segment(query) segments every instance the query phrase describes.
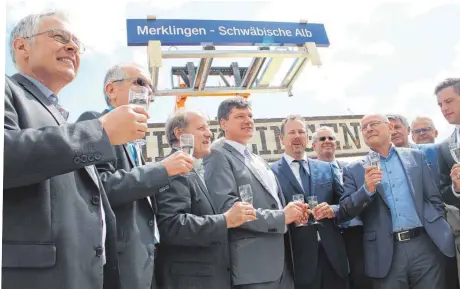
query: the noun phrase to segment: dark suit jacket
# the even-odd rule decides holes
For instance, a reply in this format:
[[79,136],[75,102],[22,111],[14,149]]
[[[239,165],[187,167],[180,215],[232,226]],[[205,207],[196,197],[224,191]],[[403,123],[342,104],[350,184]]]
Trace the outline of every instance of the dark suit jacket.
[[449,143],[457,141],[456,136],[456,130],[448,139],[447,139],[438,145],[438,160],[440,176],[440,188],[441,194],[445,202],[450,205],[453,205],[460,208],[460,194],[453,192],[452,187],[452,181],[450,175],[453,166],[455,162],[450,152]]
[[[117,242],[119,258],[121,283],[123,289],[148,289],[155,288],[155,284],[152,284],[154,269],[154,255],[155,251],[154,236],[154,214],[156,210],[154,196],[157,191],[169,188],[169,181],[167,172],[163,165],[159,163],[136,166],[131,153],[127,145],[112,146],[117,158],[113,161],[96,165],[110,203],[117,218]],[[81,121],[99,118],[101,114],[95,112],[84,112],[77,121]],[[107,114],[107,109],[102,114]]]
[[[232,278],[233,285],[255,284],[269,282],[276,282],[282,275],[286,259],[289,266],[293,260],[291,256],[285,256],[286,246],[290,244],[288,238],[285,246],[285,218],[283,208],[279,208],[275,199],[267,189],[267,185],[260,176],[256,169],[246,163],[243,155],[225,141],[222,146],[213,147],[210,155],[204,159],[205,177],[206,184],[218,212],[222,213],[226,211],[240,198],[238,190],[240,185],[250,184],[253,192],[253,205],[257,212],[257,220],[247,222],[239,227],[230,230],[229,234],[230,242],[230,254]],[[285,206],[284,198],[278,183],[278,196],[283,207]],[[267,163],[267,169],[270,169]]]
[[[322,225],[314,226],[295,227],[295,225],[290,225],[290,230],[292,238],[292,246],[294,254],[295,285],[306,286],[314,279],[316,272],[318,260],[318,245],[317,230],[321,238],[321,242],[330,262],[338,275],[344,278],[348,275],[348,264],[345,246],[341,233],[338,220],[325,219],[320,221]],[[308,158],[308,162],[310,174],[310,187],[308,191],[312,195],[316,195],[318,199],[318,204],[326,201],[329,205],[338,204],[343,190],[337,175],[333,173],[331,164],[325,162]],[[284,157],[272,164],[272,170],[276,175],[282,188],[286,201],[291,201],[294,194],[304,194],[302,188]]]
[[[344,215],[351,217],[360,216],[363,223],[363,238],[366,276],[376,278],[383,278],[387,275],[392,262],[394,239],[391,213],[384,194],[383,185],[377,185],[377,192],[369,198],[365,192],[364,183],[364,159],[352,163],[344,168],[344,195],[341,199],[341,205],[344,209]],[[417,213],[427,233],[442,253],[452,258],[455,253],[453,235],[450,227],[445,218],[446,214],[445,207],[426,161],[424,153],[418,150],[403,148],[395,148],[403,166]]]
[[171,178],[170,188],[157,196],[158,208],[158,219],[160,232],[162,240],[158,247],[158,254],[156,270],[158,287],[164,289],[186,289],[190,288],[201,289],[217,288],[222,289],[231,289],[231,281],[228,254],[228,230],[224,214],[218,214],[212,203],[211,198],[204,184],[193,169],[190,173]]
[[[93,164],[110,161],[115,157],[106,133],[98,120],[87,121],[68,125],[59,112],[39,89],[23,76],[16,74],[11,78],[7,76],[5,85],[4,148],[3,232],[2,281],[2,288],[69,289],[96,288],[111,288],[119,288],[118,262],[116,248],[116,230],[115,217],[108,203],[105,192]],[[107,231],[106,240],[106,265],[103,270],[101,255],[102,228],[101,201],[104,207]]]

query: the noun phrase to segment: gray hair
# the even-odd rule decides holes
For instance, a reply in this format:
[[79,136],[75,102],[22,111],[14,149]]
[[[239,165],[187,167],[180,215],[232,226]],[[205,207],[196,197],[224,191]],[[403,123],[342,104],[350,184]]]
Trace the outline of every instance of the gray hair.
[[305,120],[302,116],[298,115],[289,115],[282,121],[280,129],[281,136],[282,134],[284,137],[285,131],[285,126],[288,121],[292,121],[297,120],[301,121],[304,125],[305,129],[306,127]]
[[177,143],[180,141],[176,136],[174,132],[176,128],[181,129],[185,129],[187,128],[189,124],[188,117],[190,113],[205,116],[202,112],[195,110],[190,110],[183,108],[181,109],[180,109],[171,116],[167,121],[165,127],[165,132],[168,144],[171,148],[175,143]]
[[241,109],[250,108],[251,108],[251,106],[250,102],[246,99],[242,97],[235,97],[231,98],[228,98],[221,102],[218,108],[217,121],[218,119],[219,125],[222,118],[223,119],[228,120],[228,118],[233,108]]
[[429,122],[432,129],[436,129],[434,122],[430,117],[426,116],[419,116],[415,117],[411,124],[413,128],[415,122],[418,121],[425,120]]
[[61,19],[61,20],[68,21],[68,17],[67,14],[61,11],[55,11],[53,12],[49,12],[37,14],[31,14],[21,19],[12,30],[10,34],[10,42],[9,44],[10,48],[10,52],[12,59],[13,63],[16,64],[16,60],[14,48],[14,41],[18,38],[23,38],[30,37],[29,40],[32,44],[35,40],[35,37],[31,36],[38,33],[40,29],[42,18],[48,17],[55,16]]
[[454,91],[458,94],[460,95],[460,78],[447,78],[436,86],[435,89],[434,93],[436,96],[439,92],[448,87],[453,87]]
[[105,90],[106,86],[110,83],[115,81],[124,79],[128,77],[127,73],[125,69],[125,68],[130,67],[134,67],[142,71],[145,71],[145,67],[142,66],[136,63],[125,63],[123,64],[118,64],[110,68],[106,73],[104,80],[103,92],[105,100],[108,106],[109,104],[110,106],[110,99]]
[[315,142],[318,138],[318,133],[322,131],[326,131],[330,133],[332,136],[336,137],[336,135],[334,131],[331,127],[325,126],[321,126],[313,133],[312,138],[312,142]]
[[407,118],[402,115],[398,114],[388,114],[387,117],[389,121],[394,120],[394,121],[398,120],[407,128],[411,127],[410,126],[409,122],[408,122]]

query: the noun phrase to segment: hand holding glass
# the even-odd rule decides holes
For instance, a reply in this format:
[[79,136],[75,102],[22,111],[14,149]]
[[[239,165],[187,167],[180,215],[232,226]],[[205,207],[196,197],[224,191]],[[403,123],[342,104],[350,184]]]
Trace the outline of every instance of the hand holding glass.
[[182,134],[180,137],[180,147],[183,152],[188,154],[191,156],[193,156],[194,146],[194,136],[191,134]]
[[[129,96],[128,103],[131,104],[143,106],[148,112],[149,104],[149,92],[147,88],[143,86],[136,85],[132,85],[129,90]],[[144,145],[147,143],[145,139],[139,139],[132,142],[135,145],[140,146]]]
[[[297,195],[293,195],[293,202],[298,202],[303,203],[305,202],[304,197],[304,195],[302,194],[295,194]],[[298,227],[306,226],[308,224],[306,223],[296,223],[295,226]]]

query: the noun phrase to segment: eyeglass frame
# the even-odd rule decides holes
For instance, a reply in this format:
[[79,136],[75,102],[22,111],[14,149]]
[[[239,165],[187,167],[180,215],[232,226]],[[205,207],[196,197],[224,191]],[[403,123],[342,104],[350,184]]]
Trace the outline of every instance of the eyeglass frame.
[[425,128],[421,128],[412,130],[411,133],[415,135],[419,135],[428,133],[434,130],[435,129],[431,127],[427,127]]
[[364,132],[368,130],[367,126],[368,127],[369,126],[373,129],[375,129],[375,127],[381,124],[386,123],[388,124],[390,122],[384,121],[374,121],[369,123],[364,126],[361,125],[361,131]]
[[[146,80],[140,77],[133,77],[129,78],[125,78],[114,80],[111,82],[113,83],[126,81],[131,80],[135,80],[135,84],[133,81],[133,85],[134,84],[148,88],[149,88],[153,91],[152,92],[154,91],[153,85],[149,84],[148,83]],[[144,83],[144,85],[140,84],[143,83]]]
[[[25,39],[30,39],[37,36],[47,34],[47,36],[62,44],[66,45],[67,44],[72,40],[77,47],[78,47],[77,51],[79,54],[83,54],[86,49],[84,45],[78,38],[74,37],[72,33],[66,30],[57,28],[53,28],[55,29],[50,29],[28,36],[22,37]],[[62,39],[63,41],[56,39],[57,36],[61,36],[61,39],[63,35],[68,35],[68,39]],[[51,33],[55,33],[56,31],[61,32],[63,33],[60,35],[51,35]]]

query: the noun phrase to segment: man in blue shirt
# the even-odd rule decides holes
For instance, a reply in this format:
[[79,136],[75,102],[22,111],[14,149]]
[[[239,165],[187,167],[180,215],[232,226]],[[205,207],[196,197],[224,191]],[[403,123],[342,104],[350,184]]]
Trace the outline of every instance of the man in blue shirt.
[[455,254],[454,241],[450,226],[445,219],[445,207],[422,151],[396,147],[390,142],[394,127],[385,116],[377,114],[365,116],[360,123],[365,143],[376,153],[380,155],[380,165],[363,160],[357,161],[344,168],[344,193],[340,203],[346,218],[353,218],[359,215],[363,223],[363,238],[366,275],[373,279],[374,288],[379,289],[409,288],[422,289],[445,288],[445,255],[452,258]]

